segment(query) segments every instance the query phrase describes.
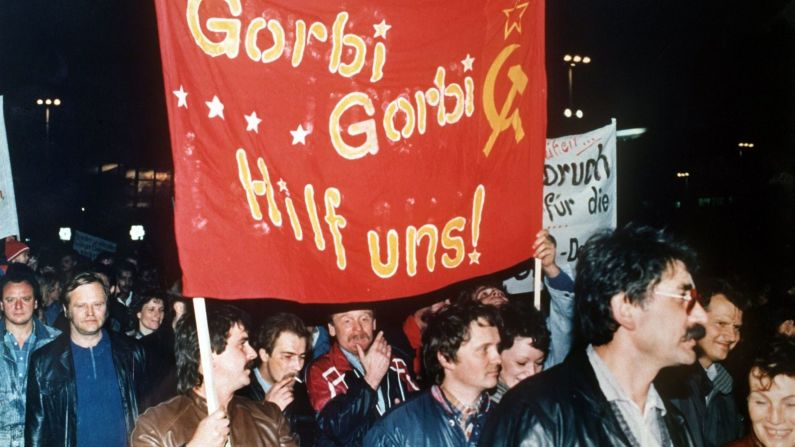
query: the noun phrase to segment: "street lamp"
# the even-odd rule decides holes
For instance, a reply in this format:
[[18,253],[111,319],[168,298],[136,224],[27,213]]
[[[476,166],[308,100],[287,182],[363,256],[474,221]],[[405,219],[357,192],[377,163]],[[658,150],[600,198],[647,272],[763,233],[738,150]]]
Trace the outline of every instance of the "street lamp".
[[132,225],[129,232],[132,241],[142,241],[146,233],[143,225]]
[[685,194],[687,195],[689,185],[689,181],[690,173],[687,171],[680,171],[676,173],[676,177],[679,178],[684,179],[685,189]]
[[580,64],[589,64],[592,59],[588,56],[582,56],[577,54],[573,55],[567,54],[563,56],[563,60],[568,66],[568,83],[569,105],[564,111],[564,115],[567,119],[573,116],[577,118],[581,118],[585,115],[581,109],[575,109],[573,105],[573,73],[576,66]]
[[45,107],[45,127],[47,143],[47,147],[49,148],[49,139],[50,117],[50,107],[57,107],[61,105],[61,100],[58,98],[40,98],[35,101],[37,105]]
[[60,227],[59,230],[59,236],[60,240],[65,242],[71,240],[72,236],[72,231],[70,227]]
[[754,143],[750,142],[739,142],[738,145],[739,150],[738,148],[739,157],[742,157],[744,149],[745,150],[750,150],[754,149]]

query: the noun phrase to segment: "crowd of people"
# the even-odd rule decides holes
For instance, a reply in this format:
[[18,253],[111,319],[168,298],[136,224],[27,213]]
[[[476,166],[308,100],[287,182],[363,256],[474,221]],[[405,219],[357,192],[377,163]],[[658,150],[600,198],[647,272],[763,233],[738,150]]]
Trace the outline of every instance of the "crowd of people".
[[[101,254],[90,262],[69,251],[50,263],[32,253],[27,245],[10,237],[4,243],[5,262],[0,265],[3,356],[0,362],[0,446],[429,446],[741,446],[795,447],[795,315],[792,290],[770,292],[763,302],[727,279],[698,277],[694,251],[668,233],[647,227],[631,225],[594,235],[580,250],[575,274],[555,263],[555,239],[546,231],[539,232],[531,253],[541,261],[549,304],[542,313],[524,297],[509,296],[499,280],[468,284],[446,297],[433,296],[390,328],[391,316],[378,315],[376,307],[356,303],[334,309],[322,322],[307,322],[295,313],[273,311],[257,322],[237,306],[209,299],[206,310],[212,356],[209,363],[201,363],[197,327],[190,302],[176,287],[166,290],[155,267],[132,256]],[[218,403],[216,411],[208,412],[208,395]],[[203,379],[206,365],[212,367],[212,381]]]

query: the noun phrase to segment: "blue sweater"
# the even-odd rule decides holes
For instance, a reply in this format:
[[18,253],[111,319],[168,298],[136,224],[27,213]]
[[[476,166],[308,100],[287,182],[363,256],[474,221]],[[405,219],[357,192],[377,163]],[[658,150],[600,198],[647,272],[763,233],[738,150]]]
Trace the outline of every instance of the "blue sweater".
[[121,393],[111,351],[109,336],[103,329],[101,341],[95,347],[83,348],[71,342],[71,348],[74,361],[77,398],[77,406],[76,410],[77,422],[76,438],[78,447],[125,447],[127,443],[126,437],[125,414],[122,407]]

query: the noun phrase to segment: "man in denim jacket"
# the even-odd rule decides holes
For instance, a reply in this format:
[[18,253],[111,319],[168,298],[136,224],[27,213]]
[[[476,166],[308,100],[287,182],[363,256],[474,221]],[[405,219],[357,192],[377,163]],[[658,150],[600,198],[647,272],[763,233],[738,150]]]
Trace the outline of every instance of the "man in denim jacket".
[[0,304],[4,317],[0,324],[0,334],[2,334],[2,360],[0,360],[0,432],[0,446],[24,446],[24,433],[27,375],[30,354],[38,348],[48,343],[61,332],[44,324],[33,317],[41,298],[40,289],[32,271],[26,268],[17,267],[9,270],[8,274],[0,278],[0,290],[2,294]]

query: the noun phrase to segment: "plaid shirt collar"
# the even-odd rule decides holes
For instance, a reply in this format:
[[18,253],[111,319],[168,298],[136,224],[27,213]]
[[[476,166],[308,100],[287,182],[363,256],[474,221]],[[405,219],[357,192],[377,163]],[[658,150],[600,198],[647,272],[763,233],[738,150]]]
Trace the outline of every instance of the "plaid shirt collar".
[[444,392],[441,387],[437,385],[433,385],[430,391],[433,398],[438,402],[445,412],[455,420],[463,431],[467,439],[471,437],[477,417],[490,411],[493,404],[487,392],[482,392],[478,399],[471,405],[465,405],[449,392]]

